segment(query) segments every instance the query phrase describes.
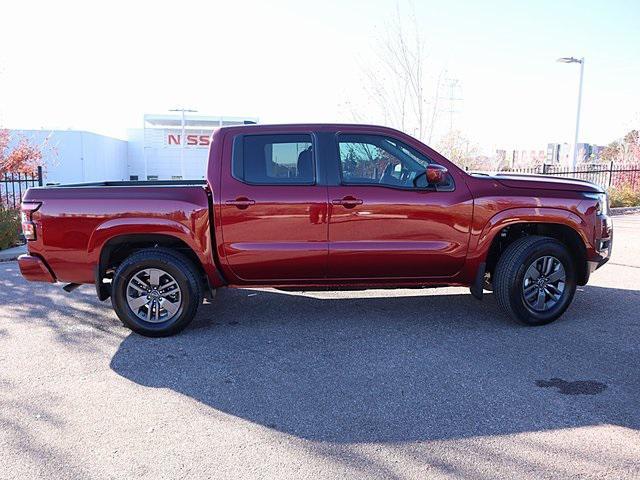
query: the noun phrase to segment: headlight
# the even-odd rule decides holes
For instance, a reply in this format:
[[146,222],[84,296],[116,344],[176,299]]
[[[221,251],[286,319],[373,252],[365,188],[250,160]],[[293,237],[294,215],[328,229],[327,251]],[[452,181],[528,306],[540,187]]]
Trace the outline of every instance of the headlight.
[[593,199],[597,201],[596,207],[596,211],[597,215],[609,215],[609,204],[608,195],[605,193],[586,193],[585,196],[587,198]]

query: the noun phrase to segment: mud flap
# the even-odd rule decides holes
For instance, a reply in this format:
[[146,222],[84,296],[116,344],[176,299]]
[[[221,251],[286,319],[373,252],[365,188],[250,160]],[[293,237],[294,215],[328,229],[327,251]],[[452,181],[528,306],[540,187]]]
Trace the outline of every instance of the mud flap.
[[470,287],[470,292],[476,299],[481,300],[483,299],[483,293],[484,279],[486,268],[486,262],[482,262],[479,266],[475,278],[474,283]]

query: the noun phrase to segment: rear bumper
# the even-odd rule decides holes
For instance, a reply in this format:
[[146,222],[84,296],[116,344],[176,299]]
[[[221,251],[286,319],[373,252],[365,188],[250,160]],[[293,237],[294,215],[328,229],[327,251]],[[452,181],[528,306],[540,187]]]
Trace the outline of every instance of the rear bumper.
[[30,281],[34,281],[54,283],[57,281],[46,264],[40,257],[34,256],[27,254],[23,254],[18,257],[18,262],[21,273],[26,280]]

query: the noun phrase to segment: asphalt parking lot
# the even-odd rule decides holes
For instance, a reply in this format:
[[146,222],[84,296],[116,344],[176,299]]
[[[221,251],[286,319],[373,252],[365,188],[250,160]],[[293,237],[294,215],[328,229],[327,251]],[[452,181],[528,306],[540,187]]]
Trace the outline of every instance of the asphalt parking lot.
[[615,217],[614,255],[610,263],[593,275],[589,285],[580,288],[569,311],[558,322],[538,329],[516,325],[500,313],[490,293],[479,303],[464,289],[307,293],[247,290],[222,290],[212,304],[202,306],[193,325],[180,336],[162,339],[143,338],[122,327],[108,303],[98,302],[90,285],[67,294],[58,286],[23,282],[15,262],[0,263],[0,478],[314,478],[639,478],[640,469],[640,216]]

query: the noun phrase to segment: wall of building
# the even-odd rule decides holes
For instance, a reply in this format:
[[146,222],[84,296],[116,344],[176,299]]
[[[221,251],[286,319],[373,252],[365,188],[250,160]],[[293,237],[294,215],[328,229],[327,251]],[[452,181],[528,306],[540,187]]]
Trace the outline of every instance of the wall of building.
[[127,146],[128,168],[128,176],[134,176],[141,180],[145,180],[144,148],[144,129],[127,129],[127,135],[128,139]]
[[86,132],[80,132],[82,145],[83,165],[85,169],[83,172],[83,181],[114,180],[128,180],[127,152],[127,142],[122,140]]
[[142,180],[153,179],[168,180],[181,178],[190,179],[205,179],[210,138],[215,129],[225,126],[258,122],[258,118],[199,115],[191,112],[187,115],[173,113],[144,115],[144,128],[127,130],[127,141],[89,132],[70,130],[11,130],[11,137],[14,144],[26,137],[33,145],[40,146],[43,154],[44,183],[75,183],[101,181],[118,181],[134,179]]
[[[43,154],[44,183],[77,183],[109,180],[114,181],[136,179],[143,180],[149,177],[168,180],[182,175],[181,156],[184,155],[185,179],[204,179],[208,157],[208,146],[185,146],[184,151],[180,145],[167,144],[165,131],[148,129],[128,129],[127,133],[128,141],[89,132],[66,130],[15,130],[11,132],[12,144],[17,143],[22,138],[27,138],[32,144],[41,146]],[[208,138],[211,132],[202,132]]]
[[33,144],[41,147],[43,155],[43,173],[45,183],[68,183],[89,182],[107,180],[128,180],[127,149],[126,141],[89,132],[66,130],[13,130],[11,133],[12,143],[16,143],[22,138],[26,138]]

